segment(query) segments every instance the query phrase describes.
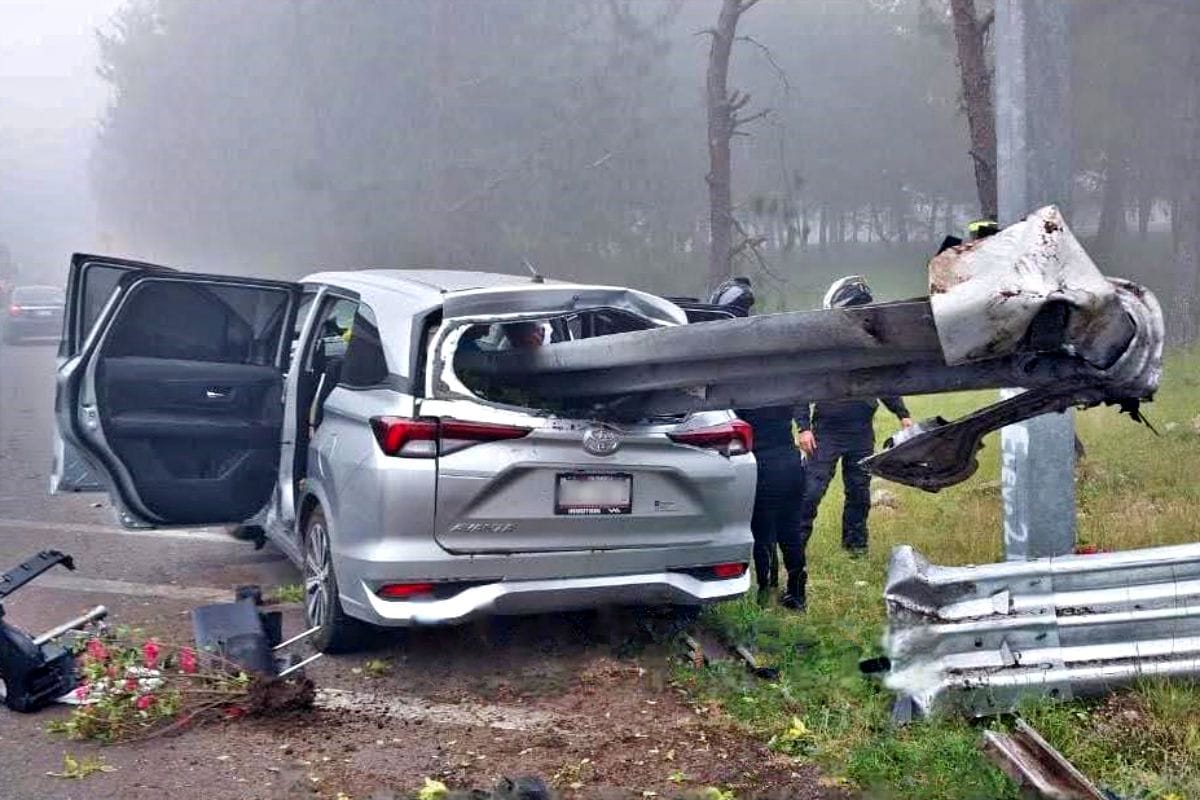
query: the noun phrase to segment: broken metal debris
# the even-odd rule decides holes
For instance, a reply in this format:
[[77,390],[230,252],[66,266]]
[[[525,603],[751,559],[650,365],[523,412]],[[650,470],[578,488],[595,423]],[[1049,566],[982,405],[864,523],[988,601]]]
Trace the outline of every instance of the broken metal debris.
[[693,635],[685,633],[683,640],[688,647],[691,664],[699,667],[729,661],[731,655],[736,656],[756,678],[773,681],[781,676],[778,668],[761,664],[753,652],[746,646],[739,644],[729,645],[707,631],[701,630]]
[[194,640],[201,653],[217,653],[226,660],[251,673],[268,677],[286,677],[318,659],[321,654],[315,654],[301,660],[288,652],[291,647],[304,642],[317,632],[318,628],[312,628],[286,640],[282,641],[282,614],[278,611],[264,611],[261,590],[256,586],[244,586],[235,591],[235,602],[205,605],[192,610]]
[[[932,490],[960,481],[972,473],[980,438],[997,427],[1048,412],[1109,402],[1136,415],[1139,402],[1152,398],[1160,380],[1163,337],[1162,309],[1145,287],[1102,276],[1052,205],[992,237],[943,251],[930,262],[930,298],[841,309],[785,313],[684,325],[658,324],[651,328],[551,344],[531,350],[459,354],[453,365],[491,385],[512,385],[533,408],[623,422],[728,408],[750,408],[809,401],[1010,387],[1030,388],[1029,396],[1001,403],[954,422],[927,424],[870,462],[869,468],[882,477]],[[431,394],[445,400],[472,398],[462,381],[432,381]],[[465,322],[453,320],[447,308],[447,320],[437,340],[444,343]]]
[[1025,698],[1038,697],[1059,700],[1102,693],[1144,678],[1200,677],[1200,543],[1091,555],[1073,555],[1029,561],[958,567],[934,566],[907,545],[893,550],[885,591],[888,619],[884,648],[889,663],[885,684],[924,714],[955,710],[975,717],[1015,710]]
[[1022,789],[1047,800],[1113,800],[1112,796],[1103,792],[1027,723],[1018,717],[1013,732],[1008,734],[990,730],[984,732],[981,746],[990,759]]
[[[104,619],[108,612],[103,606],[97,606],[88,612],[35,637],[4,621],[4,608],[0,604],[0,692],[7,707],[17,712],[33,712],[52,704],[58,698],[74,689],[77,682],[74,653],[56,641],[61,637]],[[43,573],[60,564],[70,570],[75,569],[72,557],[56,550],[45,550],[0,576],[0,600],[4,599]]]

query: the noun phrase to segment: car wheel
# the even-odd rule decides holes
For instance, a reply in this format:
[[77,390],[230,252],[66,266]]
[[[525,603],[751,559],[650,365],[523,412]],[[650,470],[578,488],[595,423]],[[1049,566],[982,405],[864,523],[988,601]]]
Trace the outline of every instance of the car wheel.
[[364,624],[344,614],[340,603],[338,586],[332,560],[328,525],[322,509],[316,507],[308,517],[305,526],[303,570],[306,618],[309,627],[318,629],[313,638],[314,646],[323,653],[349,652],[359,646]]

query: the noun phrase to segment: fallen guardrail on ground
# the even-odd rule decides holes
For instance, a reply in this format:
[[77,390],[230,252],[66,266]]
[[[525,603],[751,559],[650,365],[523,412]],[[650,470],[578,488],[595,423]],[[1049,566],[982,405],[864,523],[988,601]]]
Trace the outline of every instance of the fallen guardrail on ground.
[[1109,553],[959,567],[934,566],[907,545],[893,550],[885,591],[889,625],[885,638],[885,684],[899,695],[896,717],[956,710],[974,717],[1013,710],[1028,697],[1062,700],[1103,693],[1143,678],[1200,677],[1200,543]]
[[1015,729],[1011,734],[985,730],[981,747],[989,758],[1027,794],[1050,800],[1115,800],[1113,795],[1103,792],[1024,720],[1017,719]]

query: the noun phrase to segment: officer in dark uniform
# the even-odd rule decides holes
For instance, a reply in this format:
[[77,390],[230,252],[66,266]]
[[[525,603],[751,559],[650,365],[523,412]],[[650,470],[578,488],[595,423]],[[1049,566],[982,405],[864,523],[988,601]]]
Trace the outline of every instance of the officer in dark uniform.
[[[781,549],[788,580],[779,602],[785,607],[800,611],[805,610],[805,586],[806,578],[804,553],[796,523],[797,499],[804,489],[804,466],[793,439],[792,423],[795,410],[791,405],[737,411],[738,416],[750,424],[754,431],[754,452],[758,468],[756,490],[751,526],[754,542],[753,550],[759,603],[766,604],[772,589],[778,587],[778,554]],[[719,286],[709,301],[725,308],[738,316],[748,316],[755,299],[748,278],[734,278]]]
[[[873,419],[879,400],[826,401],[815,403],[810,417],[808,402],[797,411],[798,444],[808,457],[806,484],[798,515],[798,526],[802,547],[807,545],[818,509],[839,460],[841,461],[845,498],[842,525],[842,547],[858,556],[866,552],[868,544],[867,520],[870,506],[870,474],[858,463],[874,452]],[[825,296],[824,308],[841,308],[872,303],[873,297],[864,279],[858,276],[851,276],[835,282]],[[894,396],[878,398],[897,417],[905,429],[912,425],[910,414],[901,397]]]

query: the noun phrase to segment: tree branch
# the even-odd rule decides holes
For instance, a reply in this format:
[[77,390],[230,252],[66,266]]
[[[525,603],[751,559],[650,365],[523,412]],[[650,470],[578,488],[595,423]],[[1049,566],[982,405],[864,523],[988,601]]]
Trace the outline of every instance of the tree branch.
[[745,0],[741,4],[738,9],[738,14],[740,15],[750,10],[753,6],[757,4],[761,0]]
[[769,48],[753,37],[748,35],[737,36],[735,40],[748,43],[754,46],[760,50],[776,73],[777,76],[786,91],[790,91],[791,87],[786,73],[776,60],[773,53]]
[[734,128],[740,127],[767,116],[772,112],[772,109],[767,108],[748,116],[739,118],[734,116],[733,121]]

